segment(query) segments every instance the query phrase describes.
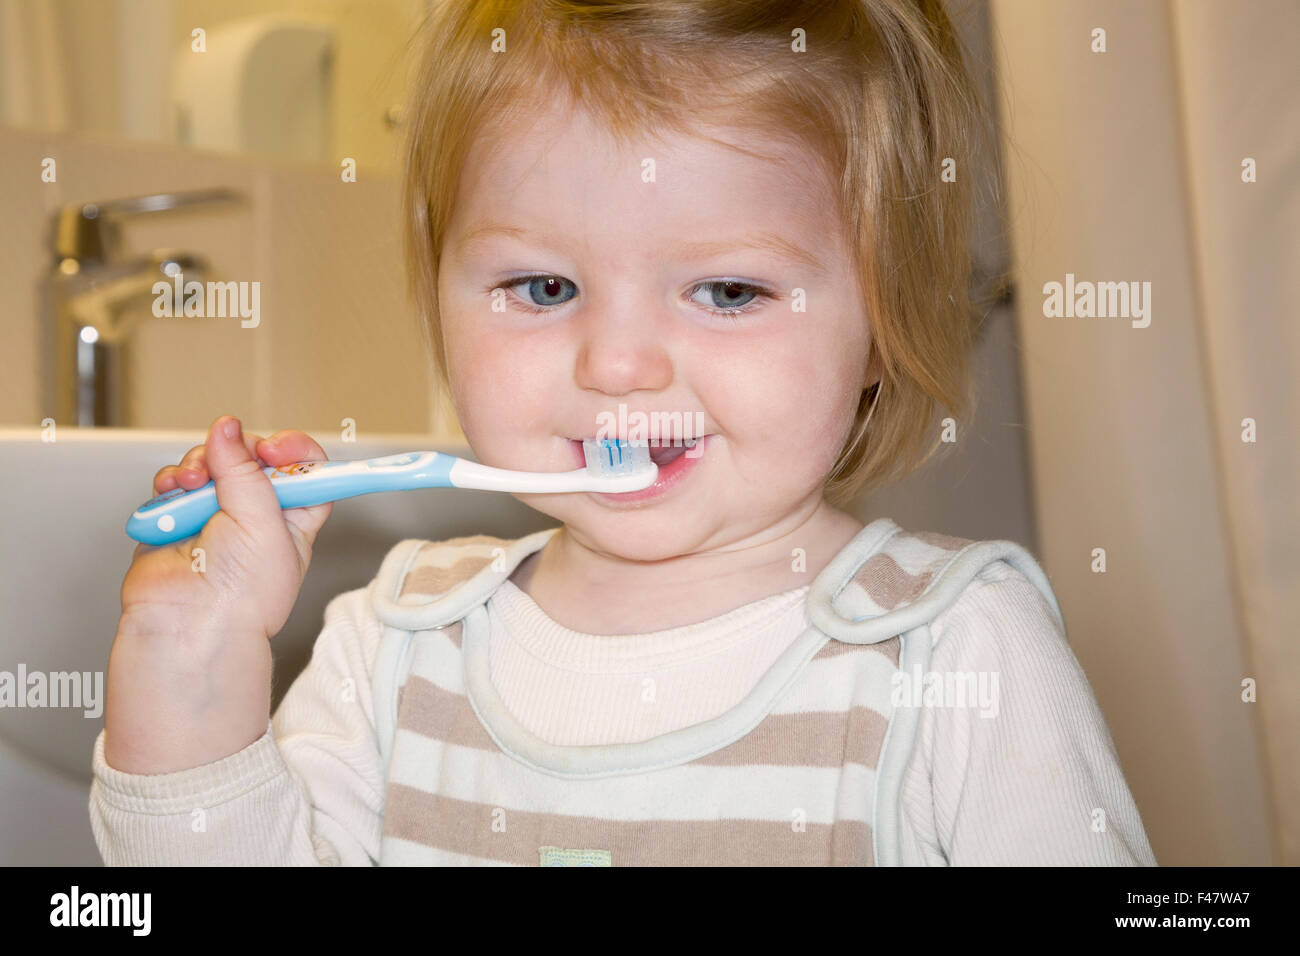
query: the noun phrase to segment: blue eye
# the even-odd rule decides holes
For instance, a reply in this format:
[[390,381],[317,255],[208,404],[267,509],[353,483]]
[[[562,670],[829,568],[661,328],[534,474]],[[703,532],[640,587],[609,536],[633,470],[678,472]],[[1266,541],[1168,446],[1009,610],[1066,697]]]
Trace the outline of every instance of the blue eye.
[[[500,288],[512,289],[527,284],[528,297],[523,299],[522,306],[526,311],[535,312],[546,311],[546,307],[552,307],[561,305],[573,298],[577,289],[571,281],[558,276],[537,274],[537,275],[523,276],[501,285]],[[575,292],[562,298],[563,290],[566,285],[574,288]]]
[[760,299],[774,300],[776,296],[762,287],[735,280],[712,280],[695,285],[691,290],[692,296],[700,290],[711,289],[710,298],[713,307],[703,302],[697,303],[705,306],[706,311],[725,317],[734,317],[754,310],[760,306],[753,303]]
[[[694,285],[689,291],[691,300],[712,314],[724,317],[735,317],[761,307],[760,299],[775,300],[778,296],[760,286],[736,280],[712,280]],[[527,296],[520,296],[520,308],[527,312],[540,313],[564,304],[576,296],[576,286],[571,281],[555,275],[536,274],[521,277],[502,284],[499,288],[511,289],[527,285]],[[695,298],[699,291],[710,290],[709,302],[702,302]],[[567,285],[572,291],[566,295],[564,290]]]

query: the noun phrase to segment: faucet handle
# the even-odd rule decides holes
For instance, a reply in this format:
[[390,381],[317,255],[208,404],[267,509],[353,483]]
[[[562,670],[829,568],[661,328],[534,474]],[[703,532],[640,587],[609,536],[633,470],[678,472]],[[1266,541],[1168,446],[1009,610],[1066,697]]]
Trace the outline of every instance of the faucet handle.
[[96,203],[67,203],[55,214],[53,250],[58,260],[72,258],[82,261],[105,261],[116,250],[120,219],[145,214],[163,212],[194,206],[238,202],[244,199],[242,193],[223,187],[168,193],[122,198]]

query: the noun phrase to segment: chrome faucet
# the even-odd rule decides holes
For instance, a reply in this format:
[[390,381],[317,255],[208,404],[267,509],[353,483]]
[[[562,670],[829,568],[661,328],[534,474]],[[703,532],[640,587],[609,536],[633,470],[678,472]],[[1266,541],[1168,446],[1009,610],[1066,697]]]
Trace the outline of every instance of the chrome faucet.
[[233,190],[220,188],[118,199],[99,203],[74,203],[63,206],[52,218],[54,263],[48,277],[48,294],[53,312],[55,357],[53,379],[57,423],[89,427],[124,426],[123,349],[133,329],[152,313],[139,307],[151,294],[155,282],[171,280],[179,273],[188,280],[207,270],[207,261],[192,253],[164,248],[135,259],[119,262],[121,223],[126,218],[199,206],[240,202],[244,197]]

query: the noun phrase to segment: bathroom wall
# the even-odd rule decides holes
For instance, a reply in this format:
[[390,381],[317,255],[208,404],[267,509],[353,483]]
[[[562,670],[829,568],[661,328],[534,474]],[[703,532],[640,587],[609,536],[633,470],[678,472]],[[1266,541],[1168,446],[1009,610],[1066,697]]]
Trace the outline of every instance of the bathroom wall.
[[[426,432],[455,439],[460,435],[449,410],[434,391],[412,306],[408,302],[400,246],[397,180],[360,164],[357,183],[345,183],[331,170],[143,144],[108,143],[0,127],[0,207],[8,224],[0,237],[0,327],[6,347],[0,351],[0,425],[36,425],[55,408],[51,379],[53,335],[41,303],[42,279],[50,265],[49,219],[61,204],[224,185],[244,193],[248,202],[133,219],[123,227],[128,256],[167,246],[200,254],[211,263],[210,279],[260,282],[260,324],[245,329],[238,318],[151,318],[146,302],[128,361],[130,425],[154,428],[204,428],[222,412],[239,415],[250,430],[291,427],[337,433],[344,418],[354,419],[358,432]],[[56,160],[57,182],[43,183],[40,164],[46,156]]]

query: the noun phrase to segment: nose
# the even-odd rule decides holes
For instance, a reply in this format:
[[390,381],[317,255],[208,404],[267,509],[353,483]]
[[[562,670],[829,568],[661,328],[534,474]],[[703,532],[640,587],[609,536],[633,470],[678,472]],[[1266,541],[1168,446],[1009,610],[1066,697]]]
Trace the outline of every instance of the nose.
[[581,340],[576,360],[575,380],[579,387],[613,396],[621,396],[639,390],[662,391],[672,383],[674,374],[672,361],[662,333],[649,309],[630,304],[591,308],[582,323]]

